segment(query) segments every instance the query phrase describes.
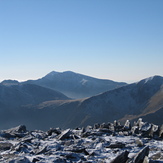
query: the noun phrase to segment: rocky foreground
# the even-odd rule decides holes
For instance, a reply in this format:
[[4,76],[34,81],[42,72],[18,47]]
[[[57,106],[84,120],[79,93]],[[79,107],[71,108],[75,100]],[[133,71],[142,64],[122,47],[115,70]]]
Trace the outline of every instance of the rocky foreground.
[[66,162],[71,163],[76,162],[81,163],[85,162],[86,163],[94,162],[105,163],[157,163],[163,163],[163,125],[159,126],[142,121],[140,118],[132,127],[129,121],[126,121],[125,125],[121,125],[121,124],[117,122],[111,123],[96,124],[93,126],[88,126],[85,128],[80,128],[63,130],[58,128],[53,128],[46,132],[38,130],[32,131],[27,131],[26,126],[22,125],[17,127],[6,130],[0,131],[0,162],[7,163],[29,163],[33,162],[40,163],[62,163]]

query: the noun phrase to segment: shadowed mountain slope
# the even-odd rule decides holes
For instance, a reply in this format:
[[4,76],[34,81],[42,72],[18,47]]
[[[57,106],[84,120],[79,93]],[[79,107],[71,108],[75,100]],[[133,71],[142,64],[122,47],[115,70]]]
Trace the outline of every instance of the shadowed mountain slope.
[[19,106],[29,104],[37,104],[45,101],[52,100],[65,100],[69,98],[67,97],[61,93],[53,90],[36,85],[32,84],[19,84],[19,83],[12,85],[13,84],[8,85],[6,81],[4,85],[2,81],[2,84],[0,84],[0,102],[8,105],[15,106]]
[[[57,101],[45,102],[39,105],[38,104],[39,111],[41,108],[42,112],[51,111],[55,118],[51,122],[55,125],[57,125],[64,128],[69,127],[85,126],[89,124],[99,123],[117,120],[119,120],[123,122],[127,119],[133,120],[136,118],[148,116],[153,117],[151,116],[157,117],[157,113],[159,113],[163,107],[163,78],[159,76],[156,76],[143,80],[137,83],[135,83],[119,88],[101,94],[90,98],[79,100]],[[159,121],[155,118],[154,122],[157,124],[163,123],[163,120]],[[152,118],[151,121],[148,117],[148,121],[152,122]]]
[[35,84],[56,90],[62,93],[71,98],[76,99],[88,97],[99,94],[100,93],[126,85],[126,83],[120,82],[116,82],[109,80],[99,79],[76,73],[69,71],[61,72],[63,73],[52,71],[52,72],[48,74],[44,77],[40,79],[36,80],[30,80],[25,83],[30,83]]
[[[87,124],[88,122],[95,123],[95,121],[102,122],[102,121],[106,122],[109,121],[120,120],[123,122],[130,117],[130,120],[135,119],[135,116],[138,117],[144,116],[150,114],[155,113],[163,107],[163,98],[162,94],[163,90],[162,84],[163,86],[163,78],[159,76],[155,76],[150,78],[142,80],[142,81],[125,86],[111,91],[106,92],[100,95],[87,99],[81,103],[81,107],[83,113],[84,112],[87,118],[84,118],[87,120],[83,120],[81,124]],[[157,123],[163,123],[163,119],[162,121],[157,121]]]
[[20,122],[19,120],[20,116],[19,115],[27,117],[27,119],[32,120],[30,119],[32,112],[28,112],[30,113],[27,115],[25,113],[23,109],[22,111],[22,107],[28,106],[28,108],[27,109],[31,107],[32,105],[36,105],[45,101],[54,100],[65,100],[70,99],[64,95],[63,94],[52,90],[47,88],[42,87],[37,85],[29,84],[23,84],[23,85],[17,82],[17,84],[15,84],[15,82],[11,84],[11,81],[5,81],[0,84],[0,123],[1,123],[0,127],[8,127],[11,125],[6,126],[8,123],[12,125],[13,121],[18,122],[16,121]]

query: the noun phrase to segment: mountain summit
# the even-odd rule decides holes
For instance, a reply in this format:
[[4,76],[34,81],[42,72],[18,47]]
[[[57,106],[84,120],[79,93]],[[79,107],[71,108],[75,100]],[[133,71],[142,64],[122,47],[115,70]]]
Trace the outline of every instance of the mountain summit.
[[107,91],[126,85],[126,83],[121,82],[117,82],[110,80],[99,79],[92,77],[84,75],[70,71],[60,72],[53,71],[51,72],[42,78],[37,80],[31,80],[26,82],[29,83],[35,84],[52,89],[60,92],[71,98],[76,99],[88,97],[90,97],[106,91]]

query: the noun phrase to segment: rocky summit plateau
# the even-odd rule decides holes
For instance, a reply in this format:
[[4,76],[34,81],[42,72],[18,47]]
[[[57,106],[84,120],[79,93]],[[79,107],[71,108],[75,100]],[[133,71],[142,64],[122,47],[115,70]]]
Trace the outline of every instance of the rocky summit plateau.
[[114,121],[114,123],[110,123],[95,124],[92,126],[88,126],[83,128],[69,129],[52,128],[47,131],[36,130],[28,131],[25,125],[21,125],[14,128],[9,129],[0,131],[0,162],[7,163],[73,163],[77,162],[78,163],[163,163],[163,125],[160,126],[145,122],[141,119],[137,119],[139,120],[132,125],[128,119],[125,124],[121,125],[119,121]]

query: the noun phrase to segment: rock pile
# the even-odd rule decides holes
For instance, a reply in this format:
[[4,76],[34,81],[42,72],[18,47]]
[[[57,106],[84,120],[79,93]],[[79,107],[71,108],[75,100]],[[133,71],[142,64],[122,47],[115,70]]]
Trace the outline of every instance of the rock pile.
[[19,126],[11,129],[0,131],[0,162],[7,163],[30,163],[34,162],[39,163],[71,163],[75,162],[82,163],[98,162],[103,163],[149,163],[163,163],[163,125],[159,126],[142,121],[140,118],[132,127],[130,121],[126,121],[125,125],[121,125],[120,123],[116,121],[112,123],[95,124],[94,126],[88,126],[84,128],[69,129],[63,130],[59,128],[52,128],[46,132],[38,130],[32,131],[28,131],[24,125]]

